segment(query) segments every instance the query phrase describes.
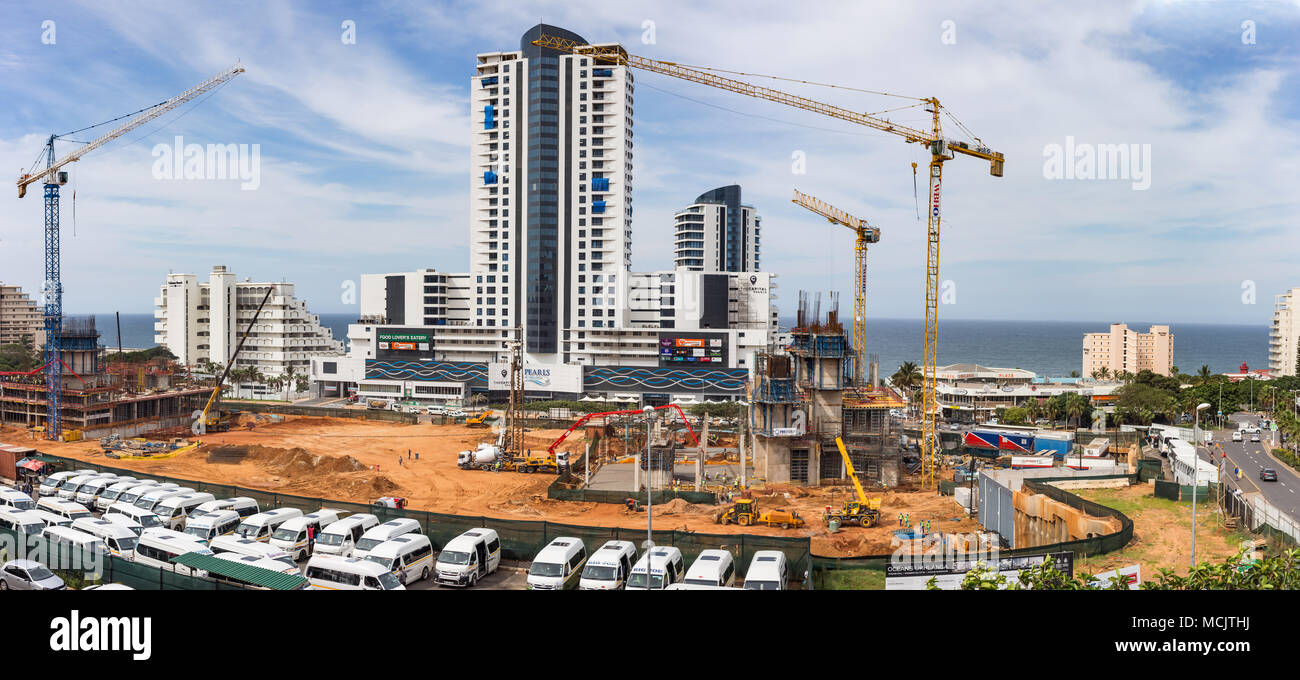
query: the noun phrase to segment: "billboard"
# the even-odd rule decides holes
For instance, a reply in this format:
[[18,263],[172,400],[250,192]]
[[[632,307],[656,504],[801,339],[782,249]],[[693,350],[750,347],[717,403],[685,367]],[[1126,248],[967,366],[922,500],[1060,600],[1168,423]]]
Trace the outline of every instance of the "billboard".
[[433,350],[433,340],[431,330],[382,327],[376,330],[376,359],[383,360],[416,360],[422,358],[431,358]]
[[726,333],[685,332],[669,334],[661,333],[659,337],[659,358],[661,367],[710,367],[714,365],[723,366],[727,365],[727,351],[728,337]]
[[[525,360],[523,371],[523,381],[525,392],[548,392],[579,393],[583,392],[583,371],[581,365],[570,365],[540,364]],[[505,362],[493,362],[488,365],[489,390],[509,391],[510,387],[510,377],[509,364]]]

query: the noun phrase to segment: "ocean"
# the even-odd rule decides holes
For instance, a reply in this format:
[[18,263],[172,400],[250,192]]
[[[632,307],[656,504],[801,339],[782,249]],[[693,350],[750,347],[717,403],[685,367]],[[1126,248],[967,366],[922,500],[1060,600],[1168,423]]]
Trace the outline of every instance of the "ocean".
[[[938,365],[957,363],[976,363],[992,367],[1022,368],[1047,377],[1062,377],[1081,369],[1083,333],[1106,331],[1110,322],[1049,322],[962,320],[945,320],[940,317]],[[1235,372],[1243,362],[1255,368],[1267,367],[1267,326],[1196,324],[1170,324],[1174,335],[1175,363],[1182,372],[1195,374],[1203,364],[1216,373]],[[868,322],[867,353],[879,355],[881,376],[888,377],[906,360],[921,365],[923,358],[923,319],[877,319]],[[122,314],[122,346],[138,348],[153,346],[153,316],[145,314]],[[355,314],[320,314],[322,324],[333,332],[335,338],[345,338],[348,324],[355,322]],[[114,314],[96,314],[96,322],[104,346],[117,346]],[[1152,324],[1128,322],[1129,328],[1143,331]],[[782,319],[782,327],[789,327],[793,319]]]

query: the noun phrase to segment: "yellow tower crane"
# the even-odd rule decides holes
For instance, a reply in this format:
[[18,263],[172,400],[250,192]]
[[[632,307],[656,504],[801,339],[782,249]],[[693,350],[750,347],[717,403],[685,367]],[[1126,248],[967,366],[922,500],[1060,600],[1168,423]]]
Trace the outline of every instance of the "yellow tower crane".
[[[945,138],[941,124],[940,113],[947,113],[960,129],[970,134],[960,122],[943,108],[937,98],[912,98],[931,115],[930,129],[919,129],[896,123],[873,114],[857,112],[834,105],[721,75],[720,70],[695,67],[630,54],[620,45],[591,45],[552,35],[542,35],[531,44],[564,53],[591,57],[595,63],[633,67],[810,111],[902,137],[905,142],[926,145],[931,155],[929,170],[929,198],[926,273],[926,316],[922,429],[922,488],[935,488],[938,439],[935,418],[937,410],[935,395],[939,253],[941,212],[940,207],[942,164],[959,154],[989,161],[992,176],[1003,177],[1004,155],[987,148],[972,134],[975,145]],[[735,75],[752,76],[759,74],[731,72]]]
[[853,340],[854,352],[854,366],[852,375],[856,385],[861,386],[865,385],[865,369],[867,256],[868,245],[879,242],[880,230],[870,225],[866,220],[857,218],[814,197],[800,192],[796,189],[791,201],[813,212],[826,218],[829,222],[847,227],[856,233],[854,275],[855,279],[854,292]]

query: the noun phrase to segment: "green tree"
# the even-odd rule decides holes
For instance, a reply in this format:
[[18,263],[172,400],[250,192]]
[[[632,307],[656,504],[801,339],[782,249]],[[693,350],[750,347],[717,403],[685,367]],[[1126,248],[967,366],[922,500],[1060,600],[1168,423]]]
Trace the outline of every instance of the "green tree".
[[33,370],[41,366],[42,362],[37,354],[23,344],[7,344],[0,346],[0,371],[9,371],[24,372]]
[[1197,374],[1198,382],[1202,384],[1209,382],[1213,373],[1208,365],[1202,365]]
[[908,361],[901,364],[898,369],[891,377],[891,383],[901,391],[905,392],[911,389],[922,385],[924,377],[919,368],[912,362]]

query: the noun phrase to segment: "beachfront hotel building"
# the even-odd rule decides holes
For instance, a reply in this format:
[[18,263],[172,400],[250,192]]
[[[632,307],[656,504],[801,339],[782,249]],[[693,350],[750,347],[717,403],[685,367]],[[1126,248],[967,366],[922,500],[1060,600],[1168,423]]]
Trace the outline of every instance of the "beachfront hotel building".
[[1085,333],[1082,346],[1082,376],[1092,377],[1105,367],[1112,376],[1123,372],[1136,373],[1147,369],[1161,375],[1170,375],[1173,364],[1173,335],[1168,325],[1153,325],[1148,332],[1143,333],[1132,330],[1122,323],[1113,323],[1108,332]]
[[15,344],[34,346],[37,341],[37,334],[43,330],[43,310],[19,286],[0,284],[0,345]]
[[[169,274],[155,302],[155,342],[169,349],[183,365],[195,366],[205,359],[225,367],[268,290],[272,292],[236,360],[235,368],[255,367],[266,377],[284,375],[291,367],[298,374],[307,374],[313,358],[343,355],[344,343],[333,338],[331,330],[321,326],[319,317],[308,310],[306,302],[295,297],[293,283],[240,281],[224,266],[214,266],[207,282],[198,281],[194,274]],[[241,385],[235,389],[248,389],[255,395],[269,391],[262,385]]]
[[1272,376],[1297,376],[1297,362],[1300,351],[1300,314],[1297,314],[1297,305],[1300,305],[1300,288],[1293,288],[1276,297],[1269,337],[1269,365]]

